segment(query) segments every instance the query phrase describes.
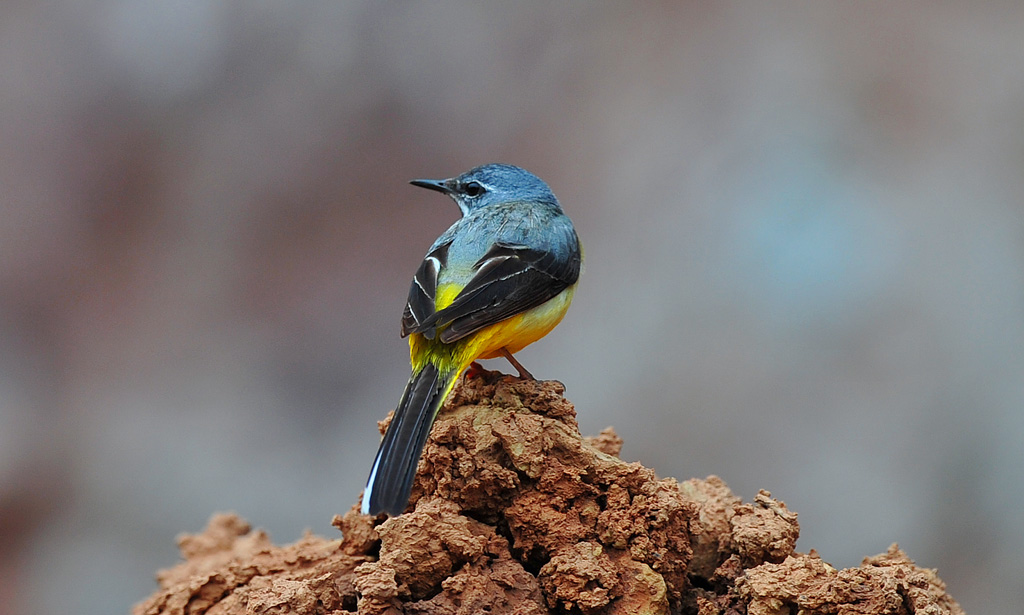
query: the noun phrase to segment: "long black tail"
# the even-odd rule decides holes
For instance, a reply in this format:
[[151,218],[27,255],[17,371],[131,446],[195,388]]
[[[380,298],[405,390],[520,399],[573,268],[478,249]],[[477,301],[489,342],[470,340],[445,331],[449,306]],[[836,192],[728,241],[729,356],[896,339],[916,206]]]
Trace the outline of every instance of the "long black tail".
[[435,417],[446,396],[457,373],[440,373],[437,367],[429,363],[422,370],[412,375],[379,448],[364,493],[362,503],[362,514],[378,515],[382,511],[392,515],[402,514],[407,506],[420,457]]

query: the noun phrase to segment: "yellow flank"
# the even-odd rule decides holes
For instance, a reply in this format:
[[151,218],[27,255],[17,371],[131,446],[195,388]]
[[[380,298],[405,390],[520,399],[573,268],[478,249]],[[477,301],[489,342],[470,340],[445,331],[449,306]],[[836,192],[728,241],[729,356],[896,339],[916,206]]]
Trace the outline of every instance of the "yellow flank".
[[473,336],[489,336],[490,343],[481,348],[481,352],[476,358],[487,359],[500,356],[500,350],[505,347],[512,355],[545,336],[558,325],[566,313],[572,300],[576,288],[573,284],[545,303],[481,330]]
[[[452,344],[444,344],[437,338],[429,341],[417,332],[409,336],[410,355],[413,371],[418,373],[429,360],[442,371],[455,370],[460,373],[474,360],[498,357],[503,347],[513,354],[543,337],[561,321],[568,309],[577,286],[573,285],[543,304],[494,324]],[[451,284],[438,287],[435,303],[438,310],[452,303],[457,292],[452,293]]]

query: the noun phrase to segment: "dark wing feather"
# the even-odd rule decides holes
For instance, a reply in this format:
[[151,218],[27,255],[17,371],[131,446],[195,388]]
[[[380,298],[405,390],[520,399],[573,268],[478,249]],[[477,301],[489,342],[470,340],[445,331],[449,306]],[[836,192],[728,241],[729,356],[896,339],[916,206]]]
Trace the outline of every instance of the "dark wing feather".
[[420,321],[416,331],[433,338],[435,329],[444,328],[440,335],[441,342],[449,343],[459,340],[485,327],[542,304],[576,282],[579,276],[581,259],[577,240],[573,234],[573,241],[566,256],[559,258],[555,253],[496,242],[476,264],[477,272],[451,305]]
[[[412,332],[419,332],[423,323],[435,312],[435,305],[437,281],[440,270],[446,266],[450,242],[446,242],[437,247],[427,254],[414,276],[410,289],[408,300],[402,318],[402,337]],[[428,338],[433,338],[433,329],[431,329]]]

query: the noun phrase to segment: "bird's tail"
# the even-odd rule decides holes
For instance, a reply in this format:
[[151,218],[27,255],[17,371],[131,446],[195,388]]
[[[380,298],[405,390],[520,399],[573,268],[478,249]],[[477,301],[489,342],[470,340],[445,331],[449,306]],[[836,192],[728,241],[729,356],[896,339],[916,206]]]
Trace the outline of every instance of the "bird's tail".
[[382,441],[373,465],[363,496],[361,513],[374,515],[384,512],[393,515],[401,514],[406,508],[420,457],[437,412],[453,387],[460,370],[442,370],[428,360],[421,369],[413,373]]

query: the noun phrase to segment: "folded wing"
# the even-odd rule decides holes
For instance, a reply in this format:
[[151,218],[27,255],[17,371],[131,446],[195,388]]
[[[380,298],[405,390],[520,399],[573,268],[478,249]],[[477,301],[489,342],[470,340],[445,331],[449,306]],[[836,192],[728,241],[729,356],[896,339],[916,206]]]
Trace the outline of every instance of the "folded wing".
[[450,305],[434,313],[434,296],[438,271],[428,262],[432,257],[428,255],[414,279],[402,324],[402,334],[419,333],[432,340],[440,329],[440,341],[447,343],[454,342],[490,325],[542,304],[557,295],[577,281],[580,271],[581,256],[574,232],[571,244],[561,253],[501,242],[497,242],[474,264],[475,274]]

